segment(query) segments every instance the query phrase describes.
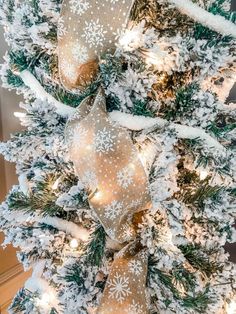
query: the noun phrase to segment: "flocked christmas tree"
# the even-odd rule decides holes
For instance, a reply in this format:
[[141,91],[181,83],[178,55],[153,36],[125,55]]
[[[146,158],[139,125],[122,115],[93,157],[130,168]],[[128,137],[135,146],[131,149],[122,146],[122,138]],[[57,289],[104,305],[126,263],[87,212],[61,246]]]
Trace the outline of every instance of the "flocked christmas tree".
[[[233,314],[236,310],[236,270],[224,248],[226,242],[235,242],[235,171],[236,167],[235,146],[236,106],[226,101],[235,79],[235,59],[236,15],[230,11],[230,0],[164,0],[108,1],[54,0],[0,0],[0,15],[10,49],[1,68],[3,86],[24,95],[24,102],[19,104],[25,113],[16,113],[25,129],[0,146],[0,151],[8,161],[16,163],[19,185],[13,187],[0,209],[0,227],[6,235],[4,245],[11,243],[21,249],[17,256],[26,269],[33,269],[32,276],[18,293],[9,309],[10,313],[106,313],[133,314],[184,313]],[[125,21],[127,25],[123,29],[115,25]]]

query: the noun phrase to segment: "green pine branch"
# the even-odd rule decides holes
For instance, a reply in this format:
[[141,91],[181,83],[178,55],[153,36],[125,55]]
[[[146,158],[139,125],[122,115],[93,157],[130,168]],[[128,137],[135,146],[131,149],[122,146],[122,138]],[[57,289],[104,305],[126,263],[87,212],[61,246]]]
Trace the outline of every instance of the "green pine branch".
[[79,262],[76,262],[76,263],[69,267],[67,267],[67,271],[65,277],[63,278],[67,281],[65,282],[73,283],[77,284],[78,288],[82,291],[87,291],[86,284],[85,285],[86,275],[82,270],[82,268]]
[[199,105],[199,100],[193,97],[195,93],[199,92],[200,89],[198,84],[194,82],[186,86],[179,88],[176,93],[175,101],[170,103],[169,105],[163,108],[162,109],[162,114],[164,114],[164,118],[172,121],[178,118],[179,118],[191,115],[191,112],[196,109]]
[[189,205],[195,206],[197,210],[204,210],[204,208],[206,200],[211,199],[211,203],[214,204],[220,204],[222,192],[226,189],[225,188],[221,186],[210,186],[207,181],[203,181],[201,185],[195,189],[191,190],[192,189],[188,189],[184,191],[181,198],[182,198],[183,202]]
[[105,251],[106,239],[106,234],[104,229],[102,226],[98,226],[94,232],[91,236],[90,241],[87,247],[86,254],[86,261],[89,265],[93,266],[97,266],[99,267],[101,266]]
[[199,245],[195,244],[189,244],[187,245],[183,245],[179,247],[185,257],[188,261],[192,267],[198,270],[203,273],[206,277],[210,277],[214,274],[218,272],[222,271],[222,265],[216,261],[211,261],[209,257],[218,252],[214,249],[210,250],[204,248]]
[[[150,257],[148,267],[148,280],[156,281],[157,285],[162,289],[161,283],[165,288],[169,289],[172,293],[174,298],[180,302],[186,309],[191,309],[198,313],[206,313],[208,305],[212,303],[212,299],[209,295],[209,289],[207,286],[203,291],[197,292],[195,290],[196,284],[196,280],[193,273],[191,273],[183,267],[179,266],[173,269],[170,273],[163,271],[159,270],[156,266],[156,262]],[[165,301],[167,309],[171,302],[168,297]],[[163,290],[163,296],[165,293]]]
[[10,210],[21,210],[27,212],[33,212],[37,211],[41,212],[45,216],[58,216],[63,215],[63,209],[57,205],[56,206],[56,201],[58,197],[56,191],[52,189],[53,184],[57,178],[55,175],[47,174],[47,175],[44,181],[36,182],[36,186],[31,190],[27,196],[22,191],[14,191],[9,195],[7,200],[8,204]]
[[[219,44],[225,46],[229,44],[229,43],[233,38],[230,36],[224,36],[209,28],[201,24],[197,23],[195,26],[194,31],[194,38],[197,39],[206,39],[207,41],[207,45],[211,47],[215,46]],[[208,9],[209,12],[215,15],[219,15],[224,17],[225,19],[229,20],[234,23],[236,23],[236,12],[228,12],[223,9],[223,5],[225,1],[226,0],[216,0],[216,1],[212,3]]]
[[34,294],[28,290],[24,288],[23,288],[19,290],[12,303],[9,309],[11,311],[16,314],[26,313],[27,309],[28,311],[30,310],[30,306],[28,305],[31,305],[31,309],[33,312],[33,310],[35,299],[38,295],[36,294]]

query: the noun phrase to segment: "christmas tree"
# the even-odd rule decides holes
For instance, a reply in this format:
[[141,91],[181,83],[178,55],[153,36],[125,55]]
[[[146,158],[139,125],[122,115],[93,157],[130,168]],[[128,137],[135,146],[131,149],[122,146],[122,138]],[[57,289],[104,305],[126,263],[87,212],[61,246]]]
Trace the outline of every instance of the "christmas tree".
[[0,18],[5,31],[5,38],[10,47],[1,70],[3,86],[25,96],[20,106],[25,112],[16,113],[25,129],[0,146],[0,151],[8,161],[15,163],[20,184],[13,187],[0,209],[0,228],[6,234],[3,245],[12,244],[20,249],[18,257],[25,270],[32,269],[32,275],[15,297],[9,310],[10,313],[124,314],[195,313],[233,314],[236,310],[236,288],[235,267],[224,248],[226,242],[235,242],[234,222],[235,218],[236,170],[235,146],[236,106],[226,100],[235,80],[235,60],[236,14],[230,12],[230,0],[138,0],[134,1],[102,0],[0,0]]

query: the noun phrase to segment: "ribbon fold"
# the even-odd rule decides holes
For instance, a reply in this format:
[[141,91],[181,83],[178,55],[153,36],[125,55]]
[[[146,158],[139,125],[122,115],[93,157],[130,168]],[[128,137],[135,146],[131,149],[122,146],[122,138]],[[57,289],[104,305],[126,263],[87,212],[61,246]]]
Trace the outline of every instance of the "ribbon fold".
[[95,100],[91,97],[85,99],[80,105],[76,113],[67,124],[66,135],[70,157],[74,164],[77,174],[89,192],[89,202],[109,237],[118,242],[124,244],[124,248],[116,256],[111,269],[97,314],[138,314],[147,314],[147,306],[145,290],[147,270],[147,260],[146,251],[139,242],[137,235],[138,224],[142,221],[142,216],[145,210],[149,209],[151,205],[151,199],[148,189],[148,180],[136,149],[127,130],[110,121],[106,111],[106,102],[103,90],[100,88]]
[[[143,214],[151,205],[151,200],[148,188],[148,181],[137,151],[127,130],[109,121],[106,109],[106,102],[103,90],[100,88],[95,100],[91,97],[86,98],[80,105],[68,123],[66,130],[66,136],[70,157],[73,162],[78,176],[88,190],[90,207],[93,209],[109,237],[123,245],[123,249],[116,255],[110,271],[97,314],[148,314],[145,289],[147,272],[147,258],[146,249],[142,247],[138,237],[138,226],[142,219]],[[69,89],[77,88],[82,90],[94,79],[98,71],[98,57],[105,52],[114,53],[118,36],[127,24],[130,13],[135,0],[65,0],[63,1],[58,32],[58,52],[60,77],[63,85]]]
[[122,30],[127,24],[131,10],[135,0],[72,0],[63,0],[58,31],[58,47],[59,69],[61,80],[64,86],[69,89],[76,88],[84,89],[94,78],[98,70],[97,58],[105,52],[114,52],[117,39]]

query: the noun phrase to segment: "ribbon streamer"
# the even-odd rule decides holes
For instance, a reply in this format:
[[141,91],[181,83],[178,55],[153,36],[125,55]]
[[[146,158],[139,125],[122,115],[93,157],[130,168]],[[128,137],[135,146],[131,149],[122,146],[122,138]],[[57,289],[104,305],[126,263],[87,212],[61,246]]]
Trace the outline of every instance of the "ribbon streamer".
[[66,131],[66,137],[69,149],[70,158],[73,162],[78,176],[88,190],[90,206],[95,212],[108,235],[114,240],[125,246],[118,254],[114,261],[97,314],[105,314],[112,313],[116,314],[133,313],[147,314],[145,288],[147,269],[147,257],[144,249],[139,242],[137,236],[137,228],[142,219],[143,212],[151,207],[151,200],[148,188],[148,180],[135,147],[132,142],[128,131],[110,121],[106,111],[106,100],[101,88],[94,101],[91,97],[84,100],[68,123]]
[[58,29],[58,46],[59,68],[61,80],[64,86],[69,89],[76,88],[84,89],[95,77],[98,69],[97,61],[98,56],[106,52],[114,52],[117,39],[121,31],[127,24],[134,0],[107,0],[103,1],[99,0],[64,0],[62,6],[59,26]]

